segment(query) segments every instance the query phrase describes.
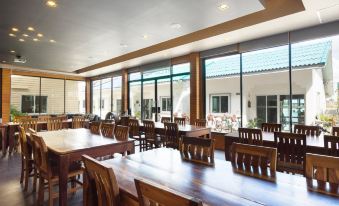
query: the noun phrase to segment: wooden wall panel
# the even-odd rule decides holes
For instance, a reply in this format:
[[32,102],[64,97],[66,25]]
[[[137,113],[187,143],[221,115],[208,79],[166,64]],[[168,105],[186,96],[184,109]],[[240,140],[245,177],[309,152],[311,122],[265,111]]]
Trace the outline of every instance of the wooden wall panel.
[[58,79],[73,80],[83,81],[87,78],[81,76],[58,74],[42,72],[25,71],[21,70],[12,70],[12,74],[15,75],[29,76],[40,77],[54,78]]
[[201,96],[202,96],[201,92],[202,92],[201,86],[202,82],[201,80],[202,76],[202,70],[200,62],[200,57],[198,52],[194,52],[196,53],[192,53],[189,55],[190,65],[190,70],[191,74],[190,79],[190,87],[191,91],[190,102],[190,121],[192,125],[196,119],[200,118],[200,112],[202,105]]
[[128,111],[128,71],[127,69],[123,69],[122,72],[122,104],[121,102],[122,107],[121,111],[126,114]]
[[85,95],[85,101],[86,109],[86,113],[91,113],[91,79],[89,78],[87,78],[85,82],[86,82]]
[[5,123],[9,122],[10,120],[10,105],[11,87],[11,70],[9,69],[2,69],[2,108],[2,122]]

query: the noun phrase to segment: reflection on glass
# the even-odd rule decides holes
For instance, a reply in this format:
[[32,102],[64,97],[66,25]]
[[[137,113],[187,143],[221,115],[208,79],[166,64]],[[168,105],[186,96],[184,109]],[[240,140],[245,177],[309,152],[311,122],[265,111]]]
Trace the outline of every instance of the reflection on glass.
[[41,104],[39,106],[41,110],[40,113],[55,114],[64,114],[64,80],[60,79],[42,78],[41,79],[41,94],[40,101],[35,101]]
[[122,77],[120,76],[116,76],[118,77],[113,77],[113,94],[112,98],[113,104],[113,112],[116,114],[121,114],[122,105],[121,102],[121,95]]
[[96,115],[101,116],[100,111],[100,80],[97,80],[92,82],[92,113]]
[[143,118],[141,119],[150,119],[154,121],[155,121],[155,80],[150,80],[152,81],[144,81],[143,84]]
[[86,106],[85,105],[85,88],[86,86],[84,81],[78,81],[66,80],[66,107],[65,109],[66,113],[73,114],[84,114]]
[[110,112],[111,112],[111,94],[112,80],[111,78],[101,79],[101,106],[100,104],[101,110],[101,119],[104,119],[107,113]]
[[184,75],[180,76],[177,76],[173,77],[172,82],[173,80],[173,116],[176,117],[186,117],[187,121],[189,121],[190,117],[190,75]]
[[141,119],[141,82],[139,81],[137,82],[130,82],[129,85],[129,107],[131,116],[138,118],[136,119]]
[[171,106],[170,87],[170,79],[168,78],[166,79],[158,79],[157,82],[157,96],[158,94],[157,100],[158,112],[159,112],[157,120],[160,121],[162,117],[171,117],[171,111],[172,107]]

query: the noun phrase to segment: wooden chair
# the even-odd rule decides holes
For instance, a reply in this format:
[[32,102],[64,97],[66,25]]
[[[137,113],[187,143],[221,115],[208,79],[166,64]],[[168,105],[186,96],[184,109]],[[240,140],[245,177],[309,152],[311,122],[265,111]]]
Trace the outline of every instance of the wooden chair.
[[139,120],[135,119],[129,119],[129,137],[139,142],[138,144],[135,144],[135,146],[139,146],[139,148],[140,152],[145,149],[146,146],[145,139],[144,135],[141,135],[140,130]]
[[164,139],[164,146],[171,148],[178,149],[179,143],[179,135],[178,124],[176,123],[165,122],[164,125],[165,132]]
[[[25,132],[29,132],[27,131],[31,128],[36,131],[37,131],[38,127],[37,128],[38,123],[37,125],[38,122],[36,118],[21,118],[18,123],[19,123],[19,126],[23,128]],[[16,151],[17,153],[20,144],[19,137],[19,133],[15,133],[15,144],[14,151]]]
[[184,117],[174,117],[174,123],[177,123],[178,125],[185,126],[186,124],[186,118]]
[[334,136],[324,135],[324,145],[327,150],[327,155],[332,156],[334,156],[339,157],[339,136]]
[[[58,184],[59,178],[55,166],[54,168],[55,163],[50,162],[50,156],[49,158],[47,147],[42,137],[32,133],[32,138],[35,145],[36,153],[36,162],[39,173],[39,181],[38,204],[42,206],[44,199],[45,180],[47,182],[49,194],[49,206],[53,205],[53,199],[57,198],[59,193],[53,191],[53,187]],[[77,180],[77,176],[81,175],[83,173],[80,164],[71,164],[69,170],[68,179],[72,182],[72,186],[68,192],[73,194],[78,189],[82,188],[82,184],[81,182]],[[81,186],[76,186],[80,184]]]
[[[95,205],[104,206],[102,205],[109,206],[121,206],[120,200],[119,189],[117,181],[114,172],[112,168],[106,166],[100,162],[86,155],[83,155],[82,158],[85,167],[85,171],[84,192],[84,198],[85,202],[91,199],[97,199]],[[97,198],[90,198],[94,193]]]
[[339,197],[339,157],[326,156],[324,155],[311,154],[307,153],[306,156],[306,175],[307,185],[308,189],[314,191],[322,193],[329,195],[333,195]]
[[101,126],[101,134],[105,137],[113,138],[114,136],[114,132],[115,124],[109,123],[102,123]]
[[256,145],[263,145],[262,133],[261,129],[242,128],[241,128],[238,129],[240,143]]
[[40,121],[47,122],[50,117],[51,119],[51,116],[49,115],[39,115],[38,117],[38,121]]
[[332,135],[335,136],[339,136],[339,127],[332,127]]
[[294,133],[298,134],[302,134],[314,136],[319,136],[320,134],[320,128],[319,126],[315,126],[301,125],[296,124],[295,126],[294,124]]
[[63,129],[63,124],[62,119],[57,117],[55,117],[51,118],[53,117],[47,119],[47,130],[50,131],[60,130]]
[[128,140],[129,128],[130,127],[119,125],[117,125],[114,130],[114,135],[116,139],[120,141],[124,141]]
[[122,116],[120,119],[120,125],[127,126],[129,125],[129,121],[130,117],[128,116]]
[[32,118],[30,117],[32,116],[14,116],[13,122],[15,123],[19,123],[23,120]]
[[278,152],[277,169],[278,171],[290,173],[294,174],[295,173],[304,175],[305,164],[306,146],[306,134],[300,134],[281,132],[275,132],[274,135],[275,146],[276,146]]
[[27,191],[28,187],[28,183],[29,177],[34,177],[33,184],[33,190],[35,190],[37,177],[35,172],[36,168],[34,162],[32,153],[32,149],[28,143],[26,135],[26,132],[23,127],[19,126],[19,137],[21,148],[21,159],[22,157],[21,166],[21,172],[20,183],[22,184],[24,180],[24,191]]
[[267,132],[280,132],[282,127],[282,125],[281,124],[271,123],[262,123],[261,127],[262,131]]
[[194,162],[212,166],[214,165],[214,139],[206,139],[194,137],[182,137],[181,139],[180,137],[179,148],[180,151],[182,159]]
[[152,183],[148,181],[136,179],[134,179],[137,191],[140,206],[153,206],[157,205],[162,206],[203,206],[202,201],[198,199],[178,192],[170,189],[168,188],[164,188],[163,186]]
[[72,128],[75,129],[80,128],[84,128],[85,126],[85,118],[82,116],[74,116],[72,120]]
[[158,136],[155,132],[155,123],[151,120],[143,120],[144,129],[145,141],[145,148],[146,150],[150,149],[157,148],[159,147],[161,143],[160,136]]
[[161,117],[161,123],[170,122],[171,122],[171,117]]
[[27,140],[29,140],[29,145],[31,146],[32,150],[33,159],[35,171],[34,169],[33,189],[33,192],[37,191],[36,190],[37,180],[39,176],[38,168],[37,164],[37,160],[39,155],[37,154],[37,150],[35,146],[35,143],[33,138],[33,134],[37,135],[36,131],[30,128],[28,132],[29,134]]
[[96,134],[100,135],[101,129],[101,122],[99,121],[95,122],[91,122],[90,126],[90,130],[92,134]]
[[206,119],[196,119],[195,122],[195,126],[204,127],[206,127],[207,123]]
[[231,160],[234,171],[246,175],[268,180],[275,181],[276,172],[276,168],[277,150],[276,148],[265,147],[261,146],[237,143],[233,143],[231,151],[232,153],[232,158]]

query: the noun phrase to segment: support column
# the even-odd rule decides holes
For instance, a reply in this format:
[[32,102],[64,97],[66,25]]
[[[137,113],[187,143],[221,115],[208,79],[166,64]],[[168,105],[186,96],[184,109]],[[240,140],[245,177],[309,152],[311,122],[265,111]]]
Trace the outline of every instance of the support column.
[[127,69],[123,69],[122,72],[122,101],[121,108],[122,106],[121,110],[123,114],[127,114],[128,112],[128,71]]
[[194,124],[195,120],[201,118],[202,106],[203,108],[202,101],[202,70],[200,62],[200,56],[198,52],[194,52],[196,53],[192,53],[189,55],[190,67],[190,87],[191,91],[190,98],[190,124]]
[[86,84],[85,89],[85,107],[86,113],[91,113],[91,80],[88,78],[86,78],[85,83]]
[[11,70],[9,69],[2,69],[2,109],[2,123],[6,123],[10,122],[10,109],[11,83]]

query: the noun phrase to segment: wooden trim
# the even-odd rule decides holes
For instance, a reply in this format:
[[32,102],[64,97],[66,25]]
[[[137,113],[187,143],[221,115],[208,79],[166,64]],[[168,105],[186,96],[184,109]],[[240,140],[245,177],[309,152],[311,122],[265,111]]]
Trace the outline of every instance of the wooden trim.
[[123,69],[122,72],[122,100],[121,107],[122,105],[121,112],[126,114],[128,111],[128,71],[127,69]]
[[171,65],[174,65],[186,63],[190,62],[190,56],[188,55],[183,55],[185,56],[176,57],[171,59]]
[[2,108],[2,123],[6,123],[10,122],[10,110],[11,84],[11,70],[9,69],[2,69]]
[[68,80],[85,81],[86,78],[81,76],[76,76],[60,74],[47,73],[43,72],[28,71],[18,70],[12,70],[12,74],[15,75],[28,76],[41,77],[52,78]]
[[197,41],[233,31],[278,18],[300,12],[305,10],[302,0],[262,0],[262,2],[265,7],[263,10],[247,15],[213,26],[188,34],[141,49],[95,64],[75,71],[77,73],[82,73],[119,63],[133,59],[151,54]]
[[201,90],[202,69],[200,63],[200,56],[198,52],[194,52],[196,53],[192,53],[189,55],[190,65],[190,88],[191,92],[190,99],[190,124],[194,124],[195,120],[200,118],[200,108],[202,107],[201,98],[202,97]]
[[86,78],[85,84],[86,82],[85,93],[85,107],[86,113],[91,113],[91,80],[90,78]]

